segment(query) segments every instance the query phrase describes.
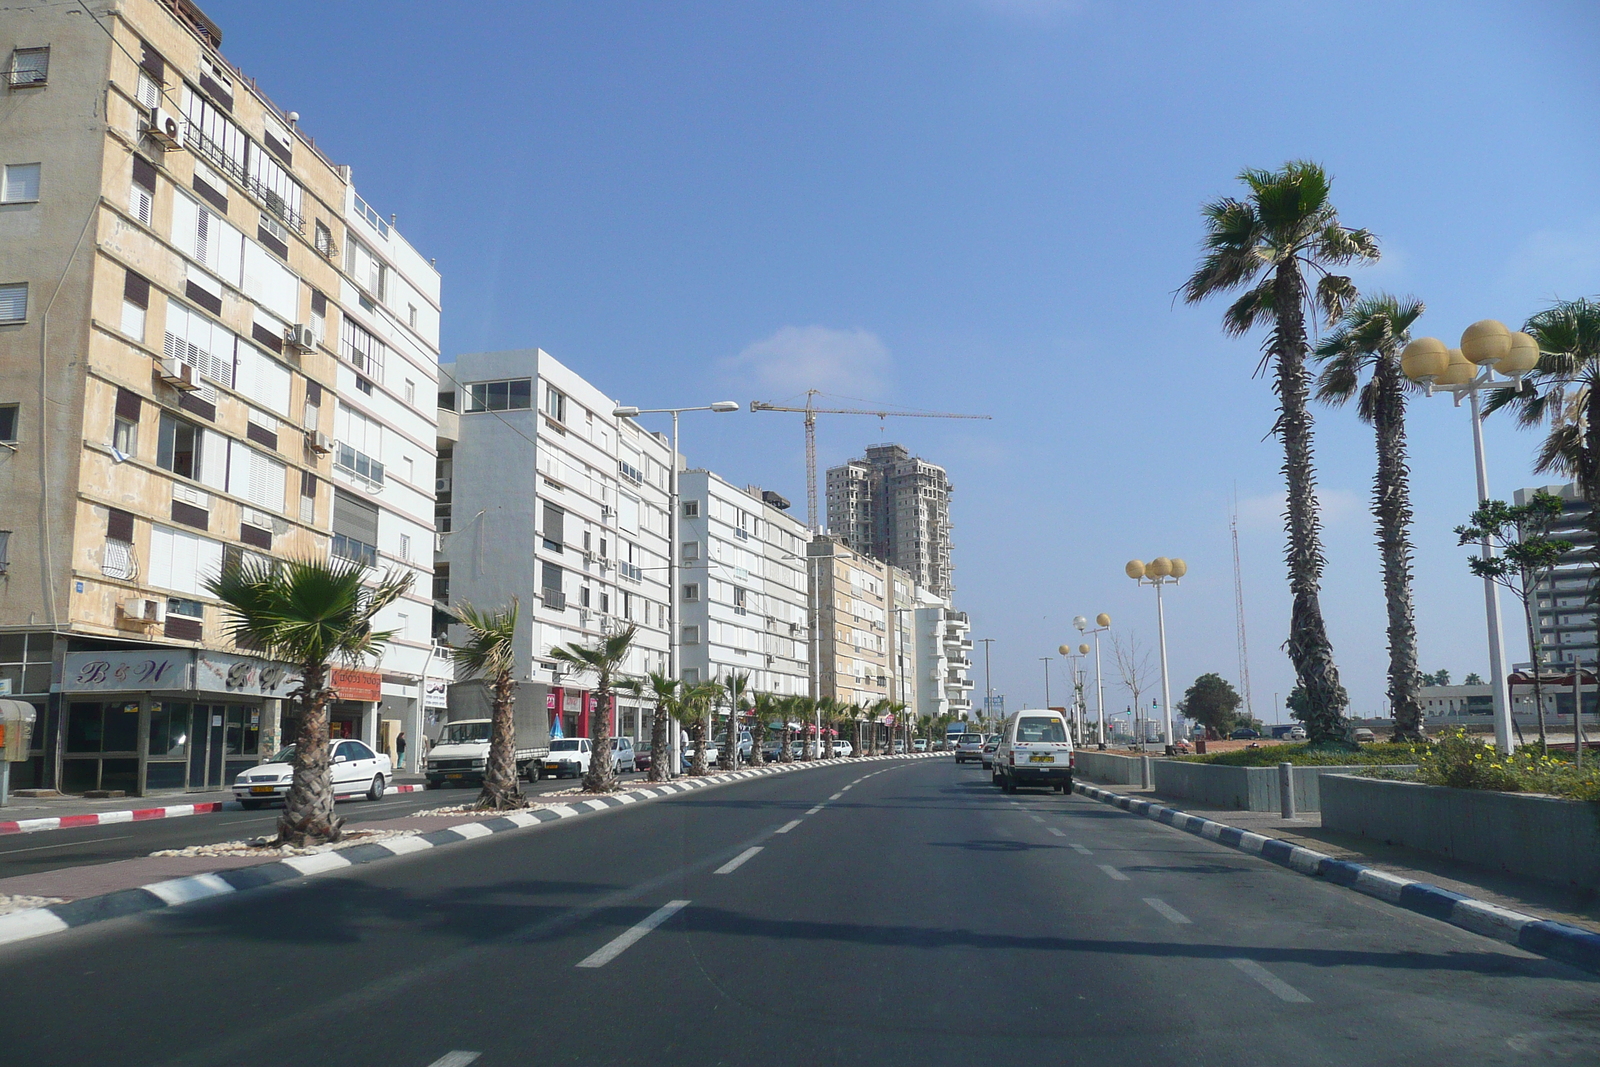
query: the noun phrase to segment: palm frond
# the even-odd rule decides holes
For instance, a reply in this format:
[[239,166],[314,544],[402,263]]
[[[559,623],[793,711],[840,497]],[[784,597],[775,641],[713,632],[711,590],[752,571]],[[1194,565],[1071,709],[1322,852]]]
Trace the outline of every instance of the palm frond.
[[1316,302],[1326,321],[1332,323],[1343,317],[1347,309],[1356,299],[1358,292],[1353,280],[1347,276],[1328,274],[1319,279],[1315,291]]
[[455,611],[459,622],[468,632],[469,640],[464,644],[450,646],[456,664],[468,677],[493,678],[515,669],[515,643],[519,609],[517,600],[514,596],[507,607],[491,611],[483,610],[466,601],[458,601]]
[[1272,318],[1274,313],[1274,298],[1273,281],[1270,276],[1241,296],[1229,308],[1224,316],[1224,328],[1226,333],[1237,336],[1247,333],[1257,325]]

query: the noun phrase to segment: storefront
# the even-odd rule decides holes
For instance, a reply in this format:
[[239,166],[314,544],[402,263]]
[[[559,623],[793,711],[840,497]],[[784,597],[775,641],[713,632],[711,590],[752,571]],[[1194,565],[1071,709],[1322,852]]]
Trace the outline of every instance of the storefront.
[[66,654],[61,686],[64,735],[60,756],[60,789],[66,793],[81,793],[93,790],[121,790],[131,795],[226,789],[239,772],[272,756],[263,745],[263,734],[271,741],[284,697],[299,684],[299,673],[281,663],[206,651],[145,649]]

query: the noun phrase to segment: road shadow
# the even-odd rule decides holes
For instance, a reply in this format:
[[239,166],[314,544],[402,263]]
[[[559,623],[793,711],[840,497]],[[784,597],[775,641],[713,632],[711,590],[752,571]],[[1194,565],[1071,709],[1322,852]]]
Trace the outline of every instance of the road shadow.
[[1035,844],[1017,841],[990,839],[980,839],[963,842],[927,842],[931,847],[948,848],[956,848],[971,851],[1000,852],[1021,852],[1037,850],[1058,850],[1065,846],[1045,844]]

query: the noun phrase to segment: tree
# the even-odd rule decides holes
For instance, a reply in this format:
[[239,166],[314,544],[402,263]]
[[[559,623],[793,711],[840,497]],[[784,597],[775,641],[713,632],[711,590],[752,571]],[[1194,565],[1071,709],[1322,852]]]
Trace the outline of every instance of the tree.
[[681,682],[663,673],[652,673],[647,676],[647,686],[655,707],[651,732],[651,757],[648,781],[655,783],[665,781],[670,767],[670,758],[667,752],[670,719],[674,718],[676,705],[680,702]]
[[465,601],[459,602],[454,611],[457,621],[466,629],[469,639],[465,645],[452,646],[459,679],[476,677],[484,680],[489,690],[492,709],[492,722],[489,752],[477,808],[491,810],[509,810],[525,807],[527,802],[521,793],[515,757],[515,726],[513,712],[516,697],[515,668],[515,649],[518,603],[514,596],[508,606],[497,611],[484,611]]
[[1242,698],[1232,685],[1215,672],[1200,675],[1187,690],[1177,708],[1181,713],[1206,727],[1208,738],[1215,740],[1227,736],[1234,728]]
[[[1487,500],[1470,515],[1468,524],[1455,529],[1461,546],[1480,543],[1486,537],[1498,552],[1485,558],[1478,556],[1468,558],[1469,567],[1478,577],[1487,577],[1512,592],[1523,605],[1533,672],[1540,750],[1548,752],[1542,685],[1543,648],[1535,625],[1535,602],[1540,585],[1551,588],[1554,571],[1565,554],[1573,550],[1574,542],[1548,537],[1549,527],[1565,510],[1561,498],[1540,489],[1524,505],[1508,505],[1505,501]],[[1483,684],[1476,673],[1468,675],[1464,684]]]
[[710,712],[710,708],[721,688],[716,683],[707,682],[684,687],[682,698],[673,710],[688,734],[694,749],[688,774],[700,776],[707,774],[706,743]]
[[746,696],[749,692],[750,674],[730,673],[722,689],[728,705],[727,743],[719,750],[719,767],[724,770],[736,770],[739,764],[740,718],[746,707]]
[[622,667],[637,631],[636,627],[630,626],[619,633],[601,638],[593,645],[571,644],[551,648],[548,657],[569,667],[576,673],[593,672],[597,678],[594,690],[595,704],[590,720],[592,752],[589,769],[583,780],[583,791],[598,793],[610,791],[616,786],[610,742],[610,718],[615,706],[614,682]]
[[1479,674],[1475,672],[1469,672],[1463,681],[1463,685],[1474,686],[1479,686],[1485,684]]
[[1400,351],[1410,339],[1410,328],[1426,309],[1420,300],[1378,294],[1360,299],[1314,351],[1326,365],[1316,387],[1319,400],[1339,406],[1356,397],[1358,418],[1375,427],[1377,458],[1372,509],[1376,519],[1387,610],[1388,664],[1388,694],[1394,720],[1393,741],[1422,741],[1422,708],[1418,694],[1420,681],[1411,584],[1413,547],[1408,536],[1412,520],[1405,429],[1406,392],[1413,387],[1400,368]]
[[301,846],[339,840],[343,820],[333,816],[334,798],[328,754],[328,703],[332,695],[329,670],[334,661],[352,667],[379,656],[395,632],[374,630],[376,615],[410,590],[412,574],[389,572],[372,586],[366,585],[367,568],[359,562],[340,558],[271,560],[248,556],[205,583],[208,592],[225,603],[228,632],[236,643],[259,650],[266,656],[296,664],[301,674],[300,686],[289,694],[301,713],[292,761],[293,777],[274,843]]
[[[1150,660],[1150,652],[1142,646],[1136,635],[1130,635],[1125,642],[1118,634],[1112,633],[1113,664],[1123,685],[1131,694],[1136,715],[1142,713],[1141,694],[1153,684],[1153,670]],[[1145,731],[1140,731],[1138,739],[1141,749],[1145,743]]]
[[756,693],[753,698],[754,712],[751,726],[753,742],[751,764],[757,766],[762,765],[765,759],[763,751],[768,720],[780,707],[780,698],[770,693]]
[[1434,686],[1449,686],[1451,682],[1450,672],[1446,669],[1440,669],[1431,676],[1433,680],[1430,684]]
[[[1307,316],[1331,323],[1341,317],[1356,294],[1351,278],[1331,273],[1328,267],[1379,258],[1376,240],[1368,231],[1344,228],[1329,198],[1330,180],[1319,164],[1293,160],[1277,171],[1246,169],[1239,177],[1250,188],[1246,200],[1224,197],[1203,207],[1206,230],[1201,263],[1181,289],[1188,304],[1249,285],[1224,314],[1224,329],[1237,337],[1266,322],[1272,326],[1258,373],[1271,363],[1280,412],[1274,427],[1285,452],[1287,560],[1293,602],[1287,651],[1312,704],[1307,732],[1313,742],[1343,739],[1348,696],[1340,681],[1320,605],[1320,579],[1324,563],[1314,473],[1311,418],[1307,404]],[[1320,275],[1314,286],[1308,285],[1306,270]]]

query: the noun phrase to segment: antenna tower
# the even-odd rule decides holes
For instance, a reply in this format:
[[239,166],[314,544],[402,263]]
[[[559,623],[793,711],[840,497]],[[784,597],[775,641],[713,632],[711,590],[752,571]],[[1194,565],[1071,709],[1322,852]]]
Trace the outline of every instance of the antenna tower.
[[1232,541],[1234,576],[1238,664],[1241,696],[1246,715],[1253,718],[1248,661],[1248,657],[1238,531],[1237,510],[1236,505],[1230,521],[1230,529]]

